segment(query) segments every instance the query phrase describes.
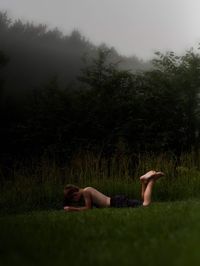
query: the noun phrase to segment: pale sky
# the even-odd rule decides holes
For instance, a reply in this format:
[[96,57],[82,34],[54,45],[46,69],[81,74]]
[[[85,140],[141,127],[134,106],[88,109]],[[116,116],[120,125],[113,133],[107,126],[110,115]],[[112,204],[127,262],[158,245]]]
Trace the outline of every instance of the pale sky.
[[74,29],[78,29],[89,40],[98,45],[104,42],[110,46],[114,46],[121,54],[129,56],[136,55],[141,58],[148,59],[158,50],[163,52],[167,50],[171,50],[180,53],[192,46],[197,46],[200,41],[200,0],[0,0],[0,10],[8,11],[8,15],[15,19],[19,18],[31,22],[47,24],[51,28],[57,27],[65,34],[69,34]]

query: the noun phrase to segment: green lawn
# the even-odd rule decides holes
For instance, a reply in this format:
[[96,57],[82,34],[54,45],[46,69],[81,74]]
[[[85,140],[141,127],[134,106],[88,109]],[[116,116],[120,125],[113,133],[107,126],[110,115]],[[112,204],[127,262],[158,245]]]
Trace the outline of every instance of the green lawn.
[[99,265],[146,265],[150,266],[163,265],[194,265],[200,265],[200,201],[191,200],[182,202],[155,203],[146,208],[128,209],[94,209],[86,212],[78,213],[65,213],[62,211],[46,211],[34,212],[25,214],[0,216],[0,265],[4,266],[9,265],[92,265],[96,266]]

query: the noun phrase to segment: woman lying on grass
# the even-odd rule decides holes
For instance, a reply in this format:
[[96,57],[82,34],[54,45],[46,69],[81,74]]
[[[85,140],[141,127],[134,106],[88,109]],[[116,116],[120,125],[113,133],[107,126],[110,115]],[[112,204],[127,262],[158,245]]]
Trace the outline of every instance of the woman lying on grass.
[[[142,200],[130,199],[123,195],[119,195],[112,197],[107,196],[103,194],[97,190],[91,187],[82,188],[72,185],[67,185],[64,189],[64,211],[82,211],[90,209],[93,207],[114,207],[118,208],[125,207],[131,207],[148,206],[151,202],[152,189],[155,183],[158,178],[164,175],[164,173],[151,170],[144,175],[140,177],[140,180],[142,185],[141,190],[141,194]],[[85,206],[81,207],[76,207],[70,205],[76,202],[79,203],[83,198]]]

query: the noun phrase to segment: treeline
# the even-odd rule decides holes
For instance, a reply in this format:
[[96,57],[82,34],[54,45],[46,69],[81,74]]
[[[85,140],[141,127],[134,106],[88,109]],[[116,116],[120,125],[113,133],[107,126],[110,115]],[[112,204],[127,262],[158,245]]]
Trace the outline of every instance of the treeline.
[[[3,90],[9,79],[2,73],[13,60],[12,55],[4,51],[0,53],[0,69],[1,73],[0,82],[0,97],[1,105],[0,116],[1,120],[0,143],[1,162],[6,163],[15,158],[36,158],[44,154],[65,162],[76,152],[89,150],[107,157],[116,153],[119,157],[123,154],[136,154],[144,152],[172,152],[176,154],[193,149],[197,152],[199,148],[200,116],[200,55],[191,50],[186,52],[183,56],[178,56],[171,52],[164,54],[158,53],[153,61],[153,68],[142,72],[135,72],[124,70],[112,59],[113,49],[100,47],[89,59],[77,76],[76,83],[73,83],[73,90],[59,83],[59,78],[56,74],[47,82],[31,88],[27,87],[27,91],[16,100],[9,96],[5,97]],[[38,65],[41,76],[43,75],[43,69]],[[37,74],[33,71],[32,76]]]
[[[80,70],[84,65],[84,59],[94,58],[97,53],[98,48],[83,36],[81,35],[79,31],[75,30],[69,35],[64,35],[58,28],[50,29],[45,24],[36,24],[19,20],[13,20],[9,18],[6,12],[0,12],[0,50],[4,51],[11,59],[4,71],[6,82],[4,90],[7,95],[20,98],[26,92],[44,83],[53,75],[57,75],[59,84],[64,87],[68,86],[71,90],[76,80],[76,76],[80,74]],[[123,69],[131,69],[132,71],[149,68],[150,64],[142,62],[142,61],[135,57],[131,57],[131,58],[120,56],[113,47],[111,50],[110,60],[120,62],[120,67]],[[107,46],[102,44],[102,48]]]
[[[153,151],[158,152],[167,151],[180,152],[198,147],[200,122],[199,110],[200,66],[200,56],[190,51],[183,56],[178,57],[171,53],[164,56],[159,54],[159,59],[154,60],[155,68],[150,71],[139,74],[133,74],[127,71],[120,70],[114,65],[106,62],[109,51],[99,50],[99,57],[84,69],[79,77],[81,86],[75,91],[64,90],[58,86],[57,78],[55,77],[43,87],[33,90],[25,100],[19,104],[8,99],[1,106],[1,152],[5,153],[28,156],[40,154],[45,151],[51,154],[58,154],[65,156],[81,149],[88,149],[110,153],[117,151],[122,152],[134,152]],[[5,62],[6,58],[1,55],[1,63]]]

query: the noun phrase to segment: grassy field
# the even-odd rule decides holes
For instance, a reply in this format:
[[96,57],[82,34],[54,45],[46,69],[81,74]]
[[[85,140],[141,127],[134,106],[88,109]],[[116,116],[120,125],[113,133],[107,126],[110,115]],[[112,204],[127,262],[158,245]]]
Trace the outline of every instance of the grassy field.
[[200,184],[200,158],[196,160],[194,154],[183,154],[179,159],[172,154],[162,154],[158,155],[152,154],[146,154],[142,156],[128,156],[105,158],[86,152],[85,154],[81,154],[76,156],[62,168],[54,162],[44,159],[34,162],[27,167],[24,162],[17,162],[15,166],[9,170],[9,174],[5,176],[0,164],[0,214],[19,213],[34,210],[60,209],[62,207],[63,195],[63,188],[68,183],[72,183],[79,186],[92,186],[106,194],[112,196],[118,194],[125,194],[130,197],[140,198],[140,183],[138,177],[150,169],[154,169],[165,172],[166,176],[155,185],[153,196],[153,200],[158,201],[163,201],[186,200],[192,198],[199,198]]
[[149,207],[133,209],[129,208],[121,209],[94,209],[86,212],[76,213],[65,213],[61,210],[57,211],[37,211],[23,214],[13,215],[4,215],[0,217],[0,265],[4,266],[11,265],[85,265],[141,265],[155,266],[160,265],[178,265],[182,266],[187,265],[199,265],[200,261],[200,255],[199,251],[200,241],[200,200],[187,200],[187,201],[155,203]]
[[[193,154],[184,154],[178,159],[171,154],[151,155],[138,156],[137,159],[133,156],[114,157],[106,159],[85,153],[76,157],[63,168],[47,160],[42,160],[26,167],[23,162],[9,170],[9,175],[5,176],[0,167],[0,265],[4,266],[13,265],[27,266],[32,265],[66,265],[70,266],[83,265],[91,266],[106,265],[126,265],[153,266],[162,265],[179,266],[200,265],[200,256],[199,252],[200,238],[200,160],[195,160]],[[124,209],[95,209],[80,213],[66,213],[62,210],[63,190],[64,184],[73,183],[79,186],[93,186],[109,196],[117,194],[124,194],[130,197],[140,198],[140,183],[138,177],[150,169],[163,170],[166,175],[157,182],[153,191],[153,204],[148,208]]]

